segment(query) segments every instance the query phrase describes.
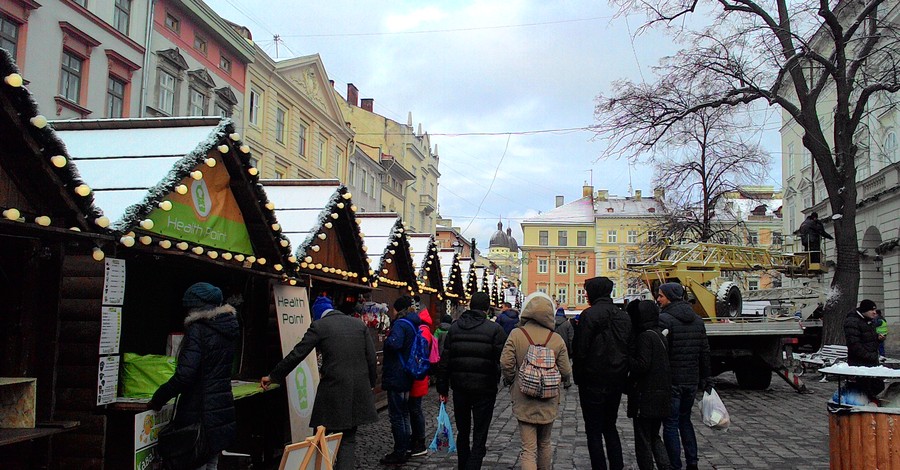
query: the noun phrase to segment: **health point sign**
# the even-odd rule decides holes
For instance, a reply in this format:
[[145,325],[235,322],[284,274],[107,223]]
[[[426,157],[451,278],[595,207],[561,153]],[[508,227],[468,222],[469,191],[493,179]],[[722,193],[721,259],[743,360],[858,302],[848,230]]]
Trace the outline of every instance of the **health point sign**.
[[[298,442],[309,435],[309,421],[319,380],[317,361],[315,349],[285,378],[290,409],[291,432],[293,442]],[[274,292],[276,312],[283,356],[289,354],[307,331],[312,320],[309,307],[308,292],[305,287],[280,285],[274,285]]]

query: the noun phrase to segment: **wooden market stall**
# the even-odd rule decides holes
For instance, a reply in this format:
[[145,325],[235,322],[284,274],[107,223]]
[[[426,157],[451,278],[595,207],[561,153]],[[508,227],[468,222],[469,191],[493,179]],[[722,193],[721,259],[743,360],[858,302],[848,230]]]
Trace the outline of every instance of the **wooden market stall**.
[[284,389],[260,394],[257,381],[280,356],[273,304],[273,288],[300,280],[289,248],[248,154],[230,119],[208,118],[167,118],[61,121],[53,124],[98,203],[116,236],[115,243],[105,244],[95,258],[103,260],[79,288],[80,298],[89,299],[79,335],[60,342],[92,342],[95,347],[80,349],[75,356],[90,366],[71,370],[68,379],[74,391],[62,401],[104,420],[93,439],[82,439],[59,451],[60,465],[71,466],[91,455],[100,457],[84,468],[145,468],[155,460],[155,433],[171,416],[171,404],[158,413],[147,409],[149,397],[166,375],[150,381],[137,380],[147,371],[141,366],[152,359],[151,371],[165,363],[167,356],[176,356],[186,311],[182,306],[182,293],[192,284],[203,281],[221,288],[228,303],[236,308],[241,331],[232,378],[239,435],[231,451],[249,454],[254,464],[263,465],[277,460],[285,440]]
[[414,234],[407,235],[414,267],[416,271],[417,290],[421,299],[421,305],[428,308],[432,316],[435,328],[440,324],[440,320],[446,311],[443,293],[444,288],[440,261],[437,244],[433,235],[429,234]]
[[[103,270],[91,257],[94,249],[114,239],[106,230],[94,222],[101,216],[92,195],[67,157],[64,146],[37,108],[10,56],[0,48],[0,234],[0,293],[4,301],[0,313],[0,437],[0,468],[47,468],[59,453],[75,448],[82,441],[90,442],[102,431],[103,420],[91,414],[92,404],[78,402],[79,389],[73,386],[73,373],[91,365],[90,361],[83,363],[79,350],[87,347],[95,352],[99,344],[91,342],[83,321],[94,314],[82,293],[90,276]],[[82,455],[83,468],[99,468],[100,458],[86,450]]]
[[438,254],[442,276],[444,283],[444,296],[446,299],[446,304],[445,311],[450,314],[454,320],[458,319],[460,314],[464,311],[468,304],[468,300],[465,296],[465,287],[462,272],[460,267],[458,254],[451,249],[442,249]]

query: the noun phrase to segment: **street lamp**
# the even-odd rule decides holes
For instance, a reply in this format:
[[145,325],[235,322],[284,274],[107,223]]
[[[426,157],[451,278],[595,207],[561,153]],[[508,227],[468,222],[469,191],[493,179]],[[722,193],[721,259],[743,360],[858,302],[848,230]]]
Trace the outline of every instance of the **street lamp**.
[[457,255],[461,255],[463,246],[459,241],[460,240],[456,240],[451,243],[451,246],[454,251]]
[[876,271],[881,271],[883,264],[883,257],[879,255],[876,255],[873,260]]

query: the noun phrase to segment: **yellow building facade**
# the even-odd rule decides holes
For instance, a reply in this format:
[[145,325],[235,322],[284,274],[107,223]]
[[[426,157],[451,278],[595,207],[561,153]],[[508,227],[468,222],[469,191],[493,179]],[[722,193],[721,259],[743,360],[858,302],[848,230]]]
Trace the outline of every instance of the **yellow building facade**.
[[348,128],[321,59],[317,54],[276,62],[256,45],[256,60],[248,67],[246,92],[244,96],[244,141],[249,145],[262,179],[286,179],[334,178],[344,181],[347,175],[348,156],[353,149],[353,132]]

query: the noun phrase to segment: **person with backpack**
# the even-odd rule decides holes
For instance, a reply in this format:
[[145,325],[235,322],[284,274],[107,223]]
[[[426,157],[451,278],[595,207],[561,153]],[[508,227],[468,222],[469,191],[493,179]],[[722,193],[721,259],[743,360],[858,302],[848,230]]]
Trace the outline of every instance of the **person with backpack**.
[[[581,313],[573,338],[573,370],[575,383],[579,386],[579,395],[592,469],[622,470],[624,466],[621,441],[616,428],[617,416],[622,394],[625,390],[628,372],[627,358],[631,343],[632,327],[631,318],[612,302],[613,281],[606,277],[595,277],[585,281],[585,290],[588,296],[590,306]],[[604,440],[607,448],[604,454]]]
[[410,358],[410,353],[416,338],[421,320],[413,308],[413,299],[408,296],[401,296],[393,303],[396,314],[389,334],[383,344],[382,389],[387,392],[388,404],[388,411],[394,443],[392,452],[380,459],[381,465],[403,465],[409,458],[411,427],[408,401],[414,378],[407,370],[403,362]]
[[665,470],[669,468],[669,459],[666,448],[660,436],[661,421],[671,415],[671,381],[665,332],[658,327],[659,309],[656,303],[650,300],[635,300],[628,304],[627,311],[631,314],[636,335],[634,351],[629,360],[630,382],[628,394],[627,415],[632,418],[635,437],[635,454],[639,470],[653,470],[655,461],[657,470]]
[[669,456],[671,470],[680,470],[682,466],[681,454],[683,446],[687,470],[697,470],[699,460],[696,436],[691,420],[691,412],[697,390],[711,389],[708,379],[710,374],[710,350],[703,320],[684,299],[685,292],[681,283],[669,282],[660,285],[656,300],[661,307],[659,319],[659,328],[668,330],[668,353],[670,369],[672,378],[671,415],[663,420],[663,437]]
[[[410,392],[408,404],[411,428],[410,449],[410,457],[426,456],[427,450],[425,443],[425,419],[422,407],[422,398],[427,395],[429,387],[429,377],[427,376],[419,380],[414,381]],[[421,321],[419,328],[420,333],[430,346],[429,351],[429,362],[431,368],[439,363],[439,347],[436,340],[431,331],[432,321],[431,315],[427,309],[423,309],[418,315]]]
[[501,326],[488,320],[485,311],[490,308],[490,298],[485,292],[477,292],[472,295],[470,306],[451,326],[446,338],[438,369],[436,387],[442,401],[446,401],[451,387],[453,391],[453,406],[458,435],[457,440],[458,463],[460,470],[480,469],[486,452],[486,444],[500,379],[499,359],[507,336]]
[[513,415],[518,419],[521,442],[520,462],[522,470],[551,469],[553,452],[551,434],[553,423],[557,417],[560,398],[560,387],[568,388],[571,384],[571,367],[564,341],[554,330],[554,307],[552,299],[544,293],[536,292],[526,298],[522,312],[520,326],[511,331],[502,352],[500,362],[504,383],[511,386],[510,391]]

